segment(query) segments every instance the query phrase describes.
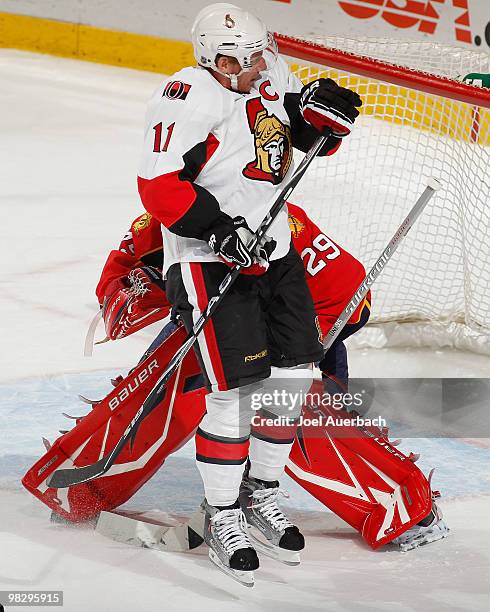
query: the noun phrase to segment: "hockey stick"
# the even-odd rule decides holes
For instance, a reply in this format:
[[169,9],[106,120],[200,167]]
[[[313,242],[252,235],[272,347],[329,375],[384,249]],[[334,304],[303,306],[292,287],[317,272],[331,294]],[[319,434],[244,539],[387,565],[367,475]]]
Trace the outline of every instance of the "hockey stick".
[[325,352],[331,347],[350,318],[363,299],[364,299],[373,283],[378,277],[423,210],[436,191],[440,189],[441,185],[437,179],[432,178],[428,180],[428,185],[393,236],[391,240],[358,288],[354,295],[329,331],[324,341],[324,348]]
[[[148,519],[142,519],[138,517],[121,517],[113,513],[102,512],[100,522],[96,528],[101,533],[116,540],[140,546],[173,552],[181,552],[191,550],[201,544],[203,540],[204,518],[200,507],[190,518],[188,522],[174,526],[163,526]],[[333,326],[324,343],[324,347],[327,351],[336,339],[357,307],[365,297],[373,283],[379,276],[386,264],[434,194],[441,186],[437,179],[431,178],[426,188],[395,233],[393,237],[365,278]]]
[[[146,416],[151,413],[164,398],[166,385],[183,359],[192,347],[205,324],[211,317],[227,292],[240,273],[242,267],[236,264],[223,280],[218,289],[218,294],[210,299],[204,311],[200,316],[181,348],[176,352],[152,390],[130,423],[114,449],[95,463],[87,466],[62,469],[56,470],[46,482],[49,487],[56,488],[64,488],[90,481],[104,475],[115,462],[129,440],[133,443],[139,427]],[[307,169],[330,135],[331,131],[327,131],[318,137],[293,174],[274,201],[269,211],[251,240],[247,247],[252,252],[261,241],[286,202],[288,198],[305,173]]]
[[99,533],[114,540],[135,546],[169,552],[180,552],[192,550],[203,544],[205,513],[201,507],[193,514],[186,523],[170,526],[156,520],[137,513],[126,513],[122,511],[101,511],[94,529]]

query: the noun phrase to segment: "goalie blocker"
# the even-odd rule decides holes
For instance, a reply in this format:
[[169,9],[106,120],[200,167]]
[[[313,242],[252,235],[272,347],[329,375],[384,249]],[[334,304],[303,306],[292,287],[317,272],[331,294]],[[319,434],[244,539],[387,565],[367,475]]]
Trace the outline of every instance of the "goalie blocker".
[[[186,336],[183,327],[179,327],[165,341],[124,379],[119,381],[111,393],[95,405],[90,413],[78,420],[74,428],[57,439],[45,455],[27,472],[22,481],[27,489],[67,521],[78,522],[92,519],[102,511],[110,511],[127,501],[163,464],[166,457],[185,443],[193,434],[204,414],[206,389],[195,388],[200,372],[194,353],[190,351],[170,381],[167,392],[159,405],[142,423],[133,447],[128,443],[106,475],[89,482],[62,489],[51,488],[48,483],[52,474],[60,468],[79,468],[90,464],[112,449],[136,415],[146,396],[159,378],[169,359],[182,344]],[[386,432],[377,429],[353,425],[335,426],[326,419],[331,416],[333,420],[350,416],[347,412],[312,404],[304,406],[303,422],[298,429],[286,470],[299,484],[360,533],[371,547],[377,548],[389,542],[427,516],[431,510],[432,496],[429,482],[411,459],[396,449],[389,441]],[[316,381],[311,394],[324,392],[321,381]]]

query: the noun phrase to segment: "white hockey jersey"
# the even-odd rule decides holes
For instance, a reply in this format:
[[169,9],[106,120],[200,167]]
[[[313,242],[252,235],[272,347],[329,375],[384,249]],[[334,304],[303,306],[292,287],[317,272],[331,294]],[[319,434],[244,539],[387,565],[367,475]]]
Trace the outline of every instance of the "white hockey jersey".
[[[300,92],[303,83],[291,73],[285,61],[279,58],[272,70],[263,73],[249,94],[241,94],[226,89],[206,70],[199,67],[184,68],[170,77],[154,94],[149,103],[147,114],[143,153],[138,174],[139,191],[145,208],[162,223],[165,258],[164,274],[173,263],[180,262],[203,261],[220,261],[207,243],[196,238],[183,237],[168,230],[196,201],[195,185],[204,188],[215,197],[221,210],[232,217],[243,215],[252,231],[256,230],[267,213],[284,180],[292,171],[292,143],[289,119],[283,104],[285,92]],[[288,253],[291,237],[285,207],[267,233],[278,242],[271,259],[279,259]]]

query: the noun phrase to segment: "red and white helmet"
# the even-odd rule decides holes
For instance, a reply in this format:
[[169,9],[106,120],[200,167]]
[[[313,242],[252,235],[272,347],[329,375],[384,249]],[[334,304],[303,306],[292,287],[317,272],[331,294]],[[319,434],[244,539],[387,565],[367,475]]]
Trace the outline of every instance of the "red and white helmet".
[[199,65],[217,70],[215,59],[218,54],[236,58],[240,64],[242,70],[249,70],[259,58],[263,56],[269,69],[273,66],[277,58],[277,46],[273,35],[262,21],[250,13],[241,8],[229,3],[216,3],[206,7],[199,12],[192,27],[191,34],[195,57]]

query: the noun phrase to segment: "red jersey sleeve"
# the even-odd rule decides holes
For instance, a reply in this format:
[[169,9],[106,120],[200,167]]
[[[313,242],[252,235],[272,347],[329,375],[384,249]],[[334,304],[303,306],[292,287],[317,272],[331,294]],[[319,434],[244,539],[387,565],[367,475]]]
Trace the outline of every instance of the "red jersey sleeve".
[[126,278],[130,271],[134,268],[144,264],[151,265],[161,269],[163,265],[163,249],[160,223],[148,213],[144,213],[135,219],[130,228],[123,238],[117,250],[112,250],[106,261],[96,288],[96,294],[100,305],[103,303],[104,297],[112,293],[111,285],[116,281]]
[[222,87],[205,71],[187,68],[178,72],[159,87],[148,104],[142,157],[138,174],[138,188],[143,206],[167,228],[177,235],[200,239],[203,233],[223,214],[214,195],[195,181],[218,147],[216,132],[223,119],[222,96],[216,96],[216,87]]

